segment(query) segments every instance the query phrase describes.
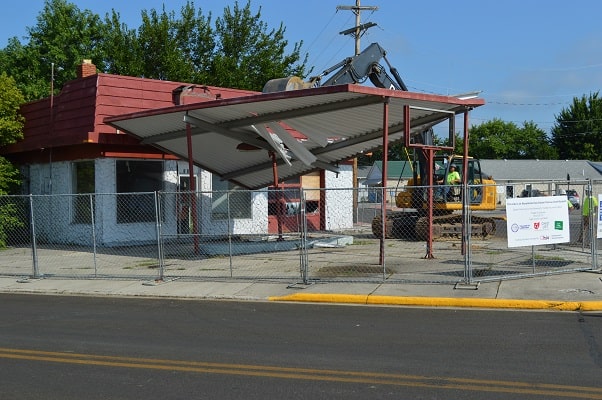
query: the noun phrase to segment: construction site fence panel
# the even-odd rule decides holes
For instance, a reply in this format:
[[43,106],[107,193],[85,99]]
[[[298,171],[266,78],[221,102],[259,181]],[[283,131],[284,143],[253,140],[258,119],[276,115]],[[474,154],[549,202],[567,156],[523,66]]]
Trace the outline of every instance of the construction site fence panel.
[[[281,280],[288,283],[353,282],[471,284],[489,280],[512,279],[537,275],[599,269],[596,233],[599,213],[583,217],[583,202],[589,193],[602,194],[602,183],[596,182],[553,184],[546,182],[519,183],[517,187],[496,187],[496,209],[486,211],[473,210],[458,196],[461,206],[452,213],[457,217],[442,228],[428,212],[428,195],[442,188],[426,187],[411,188],[420,196],[415,208],[398,206],[396,198],[409,198],[406,186],[317,189],[287,187],[252,191],[242,190],[219,191],[0,196],[0,275],[19,278],[114,279],[162,280],[169,279],[209,280],[222,279],[261,280]],[[569,213],[570,241],[548,245],[510,247],[507,234],[506,201],[525,193],[532,195],[561,195],[566,188],[577,197],[578,204]],[[466,193],[476,193],[486,188],[469,184]],[[483,236],[484,217],[491,221]]]

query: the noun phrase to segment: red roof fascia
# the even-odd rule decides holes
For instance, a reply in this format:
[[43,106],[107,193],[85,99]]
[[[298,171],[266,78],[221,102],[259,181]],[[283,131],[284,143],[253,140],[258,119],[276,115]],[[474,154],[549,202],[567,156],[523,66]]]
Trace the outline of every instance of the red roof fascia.
[[[22,105],[21,112],[25,119],[24,138],[16,143],[0,148],[0,154],[16,157],[20,153],[65,146],[76,146],[83,143],[89,144],[120,145],[134,146],[129,153],[149,154],[149,147],[140,145],[138,140],[117,130],[104,122],[105,117],[113,117],[126,113],[141,112],[173,106],[172,92],[179,87],[185,86],[191,89],[182,98],[186,104],[212,100],[219,98],[226,99],[257,94],[251,91],[204,86],[178,82],[157,80],[99,73],[67,82],[58,95]],[[200,90],[205,96],[196,95]]]

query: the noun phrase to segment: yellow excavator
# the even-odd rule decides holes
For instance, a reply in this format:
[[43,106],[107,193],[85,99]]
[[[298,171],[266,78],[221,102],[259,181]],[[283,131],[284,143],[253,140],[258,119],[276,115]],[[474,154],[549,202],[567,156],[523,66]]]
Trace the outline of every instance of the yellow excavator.
[[[375,87],[406,91],[407,87],[401,78],[396,68],[391,65],[386,57],[386,51],[377,43],[373,43],[354,57],[348,57],[307,81],[295,76],[273,79],[267,82],[263,89],[264,93],[293,90],[341,84],[357,84],[369,79]],[[435,183],[446,177],[450,166],[455,164],[460,170],[464,160],[459,156],[445,157],[441,156],[427,157],[419,156],[414,169],[414,176],[408,183],[405,190],[396,195],[396,205],[403,211],[394,211],[387,213],[385,228],[385,238],[411,236],[417,239],[427,239],[429,231],[428,204],[428,190],[423,186],[428,185],[427,180],[422,181],[421,176],[428,176],[428,170],[436,171]],[[443,184],[436,187],[433,217],[433,238],[458,234],[461,229],[462,215],[455,212],[463,209],[461,198],[457,187],[447,187]],[[483,185],[470,188],[470,209],[475,210],[495,210],[496,200],[495,182],[483,176],[478,160],[469,158],[467,168],[469,185]],[[492,218],[472,216],[472,232],[485,237],[495,232],[495,220]],[[376,216],[372,223],[372,231],[378,238],[382,237],[382,219]],[[432,128],[420,134],[422,143],[429,144],[434,150]],[[382,58],[389,67],[390,76],[379,62]],[[432,169],[427,168],[430,162],[426,158],[432,158]]]
[[[449,237],[459,237],[462,233],[463,216],[461,212],[463,207],[462,186],[456,183],[448,184],[447,178],[452,167],[461,175],[467,172],[468,194],[468,204],[471,211],[492,211],[496,209],[497,199],[495,181],[481,170],[479,159],[469,158],[465,161],[463,156],[456,155],[448,156],[435,155],[433,159],[433,185],[429,186],[428,179],[421,179],[428,174],[428,161],[423,157],[413,164],[413,177],[409,179],[404,189],[395,195],[395,203],[398,210],[387,211],[384,227],[385,238],[401,238],[419,240],[427,240],[429,232],[428,203],[429,189],[432,189],[433,204],[432,231],[433,239]],[[485,238],[494,234],[496,227],[496,217],[477,213],[471,215],[471,235]],[[378,216],[372,220],[372,232],[377,237],[382,237],[383,231],[382,217]]]

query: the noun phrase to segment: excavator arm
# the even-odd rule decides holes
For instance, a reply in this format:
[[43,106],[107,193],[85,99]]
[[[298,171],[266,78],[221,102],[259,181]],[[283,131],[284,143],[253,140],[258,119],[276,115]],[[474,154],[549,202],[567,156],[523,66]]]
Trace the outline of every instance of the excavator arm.
[[[348,57],[337,64],[325,70],[320,74],[310,78],[307,82],[298,77],[279,78],[268,81],[264,87],[263,93],[271,92],[302,89],[314,87],[327,86],[342,84],[355,84],[362,83],[368,78],[375,87],[407,91],[407,87],[401,78],[398,72],[389,62],[386,57],[386,52],[378,43],[373,43],[359,54],[352,57]],[[383,66],[379,63],[382,58],[385,61],[393,77],[389,76]],[[322,79],[335,71],[337,72],[322,83]]]
[[[328,75],[338,69],[336,73],[319,86],[326,86],[351,83],[353,84],[362,83],[367,77],[377,87],[390,89],[407,91],[407,88],[396,69],[389,63],[386,57],[386,52],[378,43],[373,43],[357,55],[350,57],[331,67],[318,76],[310,79],[312,81],[320,81],[322,77]],[[379,63],[380,59],[384,59],[389,67],[390,71],[394,78],[394,80],[388,75],[383,66]]]

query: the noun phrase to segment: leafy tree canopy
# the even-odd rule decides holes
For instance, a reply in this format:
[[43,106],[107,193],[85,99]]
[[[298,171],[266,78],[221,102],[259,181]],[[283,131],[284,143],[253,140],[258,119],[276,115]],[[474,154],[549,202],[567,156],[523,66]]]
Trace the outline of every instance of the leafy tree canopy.
[[552,142],[556,148],[561,159],[581,159],[595,161],[602,161],[602,100],[599,96],[598,92],[579,98],[574,98],[572,105],[567,108],[562,110],[556,117],[556,122],[552,129]]
[[[24,98],[16,85],[14,79],[8,76],[4,72],[0,74],[0,146],[2,146],[13,143],[22,137],[24,123],[24,119],[20,112],[20,105],[24,102]],[[0,156],[0,195],[6,194],[19,183],[19,177],[18,170],[13,166],[4,158]]]
[[4,157],[0,157],[0,195],[4,195],[18,192],[18,187],[21,182],[21,177],[19,172],[17,168],[6,159]]
[[243,9],[236,2],[232,10],[229,6],[224,9],[224,15],[216,21],[217,48],[211,71],[213,76],[219,80],[215,83],[219,86],[261,90],[268,80],[291,75],[304,75],[305,60],[302,65],[296,65],[300,58],[300,48],[302,43],[296,43],[291,54],[285,54],[288,41],[284,39],[285,29],[281,22],[278,29],[270,29],[266,23],[261,20],[261,7],[255,15],[250,10],[250,0]]
[[470,155],[477,158],[486,159],[552,159],[557,156],[547,137],[546,133],[542,130],[533,122],[525,122],[521,128],[512,122],[505,122],[499,119],[494,119],[479,125],[472,126],[469,131],[469,141]]
[[24,119],[20,112],[20,106],[24,101],[24,97],[19,90],[13,78],[8,76],[4,71],[0,75],[0,146],[12,143],[21,138],[23,134]]
[[88,10],[82,11],[73,4],[69,3],[65,0],[46,0],[43,9],[38,16],[36,25],[27,29],[30,42],[23,44],[15,37],[9,39],[9,43],[0,56],[0,68],[14,78],[27,100],[33,100],[49,96],[52,77],[55,83],[54,87],[60,89],[63,83],[76,77],[76,66],[81,63],[83,59],[90,59],[102,61],[99,45],[102,41],[104,36],[104,28],[99,17]]
[[75,5],[64,0],[46,0],[35,26],[27,28],[29,41],[23,44],[15,37],[9,39],[8,45],[0,51],[0,69],[13,77],[28,101],[48,97],[52,85],[57,92],[66,81],[76,78],[76,67],[85,59],[91,59],[100,72],[260,91],[269,79],[295,74],[304,76],[307,54],[302,61],[300,50],[302,43],[295,43],[289,52],[283,24],[271,29],[261,18],[261,8],[253,13],[250,0],[243,7],[236,2],[233,7],[225,6],[223,16],[218,18],[212,26],[212,14],[204,15],[201,9],[196,9],[192,0],[184,5],[179,13],[151,10],[141,10],[142,24],[136,29],[131,29],[121,22],[119,13],[114,10],[103,18],[88,10],[81,10]]

